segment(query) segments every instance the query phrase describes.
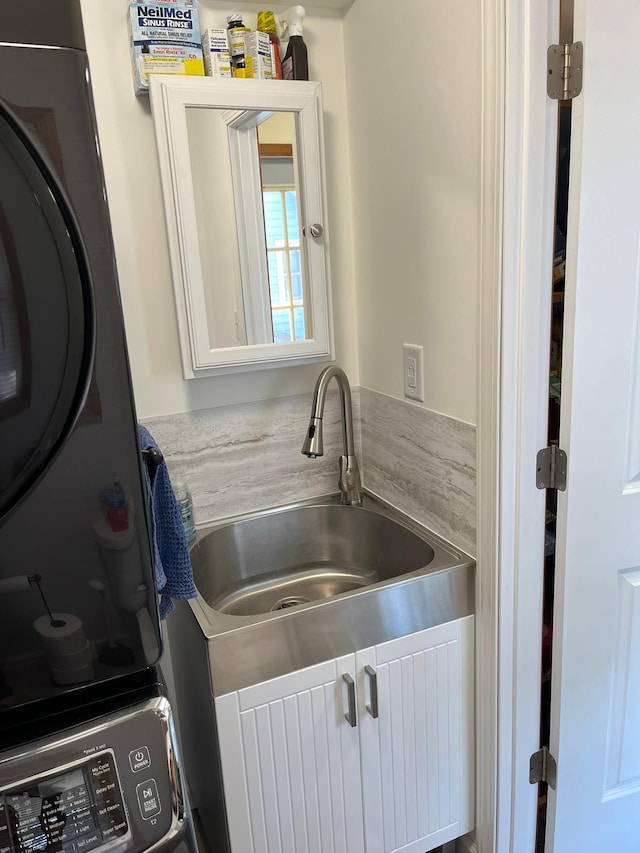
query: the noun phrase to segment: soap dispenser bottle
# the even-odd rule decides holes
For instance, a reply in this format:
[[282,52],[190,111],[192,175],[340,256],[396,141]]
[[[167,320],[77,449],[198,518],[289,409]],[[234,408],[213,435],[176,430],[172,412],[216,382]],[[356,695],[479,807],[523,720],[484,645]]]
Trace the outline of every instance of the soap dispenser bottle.
[[303,6],[298,5],[292,7],[281,15],[283,37],[288,38],[288,44],[284,59],[282,61],[282,75],[285,80],[309,80],[307,48],[303,38],[303,23],[306,12]]
[[186,540],[189,546],[195,541],[196,536],[196,532],[192,498],[187,484],[183,482],[177,482],[174,486],[174,492]]

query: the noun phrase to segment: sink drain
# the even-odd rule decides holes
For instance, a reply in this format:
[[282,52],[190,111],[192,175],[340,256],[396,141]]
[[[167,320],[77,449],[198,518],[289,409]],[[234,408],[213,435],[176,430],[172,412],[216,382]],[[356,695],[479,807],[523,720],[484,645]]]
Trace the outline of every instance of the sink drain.
[[310,603],[310,599],[300,596],[290,596],[281,599],[272,606],[271,611],[284,610],[302,604]]

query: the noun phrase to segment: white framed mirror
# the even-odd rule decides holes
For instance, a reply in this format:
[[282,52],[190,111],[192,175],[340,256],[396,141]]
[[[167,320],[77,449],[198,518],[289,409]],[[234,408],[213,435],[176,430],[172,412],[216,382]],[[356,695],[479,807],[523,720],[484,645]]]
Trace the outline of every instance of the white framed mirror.
[[333,343],[324,170],[321,84],[307,81],[269,81],[151,75],[150,94],[157,143],[184,375],[188,378],[333,359]]

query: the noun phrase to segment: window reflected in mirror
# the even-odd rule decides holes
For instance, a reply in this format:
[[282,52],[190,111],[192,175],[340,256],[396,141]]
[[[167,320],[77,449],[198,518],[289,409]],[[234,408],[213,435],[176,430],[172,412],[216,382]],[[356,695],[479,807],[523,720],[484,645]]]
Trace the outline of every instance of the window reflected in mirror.
[[305,341],[311,336],[311,322],[301,230],[300,196],[296,160],[295,114],[291,112],[247,112],[188,109],[186,113],[201,264],[211,348]]
[[305,308],[307,301],[305,294],[300,229],[299,197],[296,186],[293,152],[294,134],[293,116],[288,113],[277,113],[258,126],[258,138],[262,183],[262,193],[273,338],[276,343],[306,340]]

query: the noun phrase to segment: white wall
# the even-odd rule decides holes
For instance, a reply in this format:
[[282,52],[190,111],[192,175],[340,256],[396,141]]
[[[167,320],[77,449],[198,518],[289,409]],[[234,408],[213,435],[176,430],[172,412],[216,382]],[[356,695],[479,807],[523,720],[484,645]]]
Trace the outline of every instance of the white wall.
[[[137,410],[141,418],[290,395],[311,391],[321,366],[294,367],[186,381],[182,375],[154,134],[148,98],[134,98],[127,30],[127,3],[81,0],[120,283]],[[353,384],[358,384],[357,346],[354,334],[355,296],[353,268],[353,241],[347,131],[343,28],[341,17],[329,12],[306,16],[305,40],[309,48],[310,76],[323,82],[327,182],[337,362],[347,371]],[[261,6],[198,0],[202,26],[225,26],[225,15],[234,8],[248,10],[247,23]],[[289,6],[274,6],[276,13]]]
[[344,17],[349,131],[351,154],[361,384],[396,397],[403,398],[402,342],[424,345],[425,383],[424,407],[475,424],[476,356],[476,295],[478,280],[480,128],[480,5],[460,0],[356,0]]
[[[459,0],[356,0],[346,14],[307,10],[305,37],[309,52],[311,77],[323,83],[328,198],[337,361],[356,383],[402,399],[402,343],[423,344],[425,352],[425,408],[475,424],[476,376],[476,296],[478,276],[479,198],[480,23],[478,6]],[[82,0],[82,4],[139,418],[309,392],[320,369],[318,365],[186,381],[182,377],[154,137],[148,100],[133,97],[126,20],[126,4]],[[198,0],[202,26],[223,26],[231,8],[246,9],[248,24],[260,5]]]

